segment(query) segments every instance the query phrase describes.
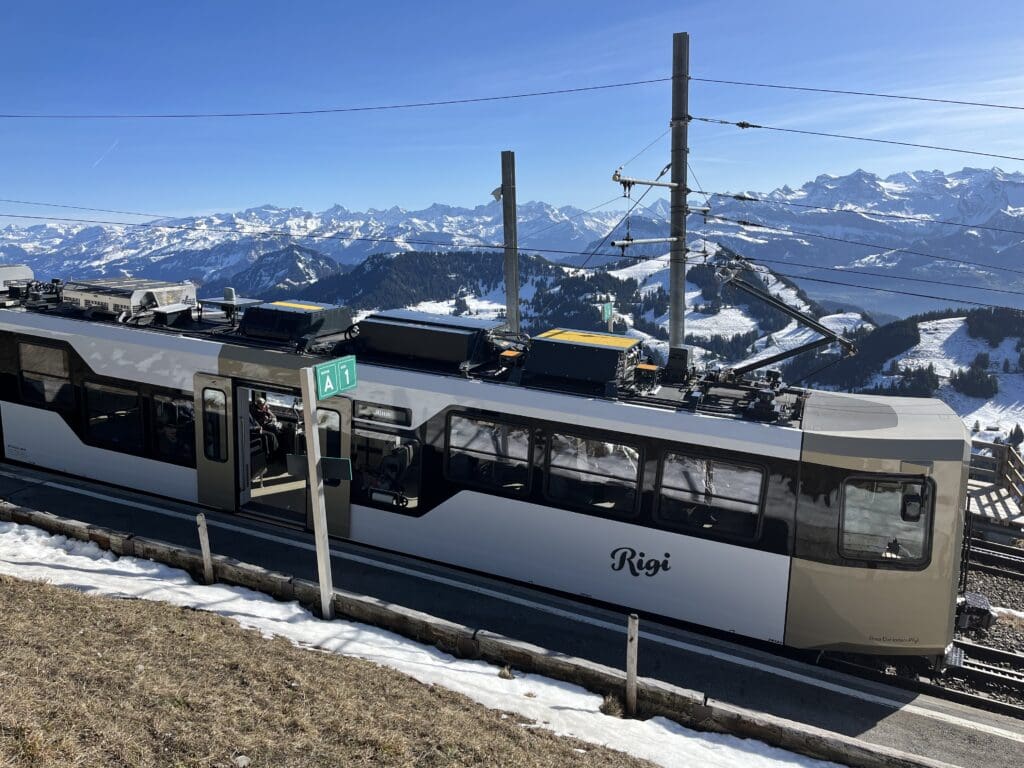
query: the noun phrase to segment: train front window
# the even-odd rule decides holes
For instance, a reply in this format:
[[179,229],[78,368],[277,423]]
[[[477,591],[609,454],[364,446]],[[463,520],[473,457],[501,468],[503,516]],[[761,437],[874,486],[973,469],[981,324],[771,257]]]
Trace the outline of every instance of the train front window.
[[46,405],[61,409],[71,409],[74,405],[74,392],[70,379],[67,351],[63,349],[47,346],[23,342],[18,345],[21,374],[21,392],[23,401],[30,404]]
[[550,434],[549,445],[547,495],[554,501],[570,506],[582,508],[588,512],[618,516],[632,516],[635,507],[640,463],[639,451],[632,446],[561,434]]
[[904,565],[915,565],[927,562],[931,512],[930,497],[927,484],[919,480],[853,478],[844,483],[842,519],[840,539],[840,553],[846,558]]
[[513,495],[521,495],[526,491],[529,475],[530,443],[529,431],[526,427],[452,414],[449,421],[447,467],[449,476],[453,481],[470,485],[482,486]]
[[93,444],[126,453],[141,454],[143,450],[143,435],[139,395],[135,391],[86,381],[84,388],[87,414],[86,435]]
[[364,429],[354,429],[352,435],[352,449],[351,454],[353,477],[351,487],[353,500],[358,503],[400,511],[415,511],[419,505],[421,474],[421,448],[418,440],[400,435]]
[[739,538],[752,538],[756,535],[761,508],[760,502],[764,471],[760,468],[678,454],[668,453],[662,466],[660,499],[654,518],[667,526],[684,530],[703,531],[713,534]]

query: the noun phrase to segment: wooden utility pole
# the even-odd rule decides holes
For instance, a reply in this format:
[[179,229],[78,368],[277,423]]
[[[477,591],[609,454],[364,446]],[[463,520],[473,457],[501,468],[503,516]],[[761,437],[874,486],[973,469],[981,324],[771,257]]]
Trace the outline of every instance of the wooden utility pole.
[[688,119],[689,39],[688,33],[682,32],[673,34],[673,72],[671,134],[671,179],[672,185],[670,195],[670,264],[669,287],[670,298],[669,317],[669,342],[670,350],[682,348],[685,335],[685,280],[687,247],[686,242],[688,142]]
[[514,333],[520,333],[519,272],[517,230],[517,211],[515,177],[515,158],[513,150],[506,150],[501,152],[502,176],[501,194],[503,207],[504,257],[504,276],[506,291],[506,312],[509,329]]

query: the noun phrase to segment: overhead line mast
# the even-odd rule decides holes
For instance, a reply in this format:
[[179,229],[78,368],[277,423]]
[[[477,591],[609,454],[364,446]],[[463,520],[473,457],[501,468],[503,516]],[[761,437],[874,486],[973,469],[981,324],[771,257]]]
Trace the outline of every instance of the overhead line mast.
[[670,243],[669,270],[669,355],[663,379],[669,383],[678,383],[685,379],[689,368],[688,349],[684,346],[685,332],[685,292],[687,248],[686,239],[686,219],[690,211],[687,205],[688,134],[689,36],[686,32],[673,34],[673,56],[671,134],[671,182],[643,180],[621,176],[621,167],[613,175],[613,180],[621,184],[628,195],[633,185],[666,187],[670,189],[670,236],[666,238],[648,238],[636,241],[627,234],[624,240],[613,241],[612,245],[624,249],[632,245],[665,242]]

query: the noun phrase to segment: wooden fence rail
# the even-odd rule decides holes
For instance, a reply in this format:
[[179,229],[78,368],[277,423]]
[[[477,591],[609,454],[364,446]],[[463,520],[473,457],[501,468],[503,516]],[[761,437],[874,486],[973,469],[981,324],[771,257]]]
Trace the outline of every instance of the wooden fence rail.
[[1012,445],[973,440],[969,474],[970,478],[991,484],[1008,490],[1015,501],[1019,504],[1024,500],[1024,460]]

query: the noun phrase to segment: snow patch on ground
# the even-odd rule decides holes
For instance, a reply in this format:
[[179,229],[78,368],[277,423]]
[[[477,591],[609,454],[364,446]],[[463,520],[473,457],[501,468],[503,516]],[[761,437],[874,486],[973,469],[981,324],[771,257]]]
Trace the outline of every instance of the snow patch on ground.
[[499,677],[498,668],[481,661],[462,660],[387,631],[345,621],[320,621],[295,602],[279,602],[264,594],[236,587],[197,585],[186,572],[146,560],[114,556],[93,544],[50,535],[33,527],[0,522],[0,574],[78,589],[86,593],[160,601],[220,614],[264,635],[286,637],[295,644],[368,660],[407,674],[422,683],[446,687],[490,708],[515,713],[551,731],[615,749],[673,768],[781,768],[785,766],[832,766],[757,742],[724,735],[697,732],[660,717],[642,721],[609,717],[598,712],[603,698],[579,687],[535,675],[518,674],[511,681]]
[[[1016,338],[1007,338],[994,349],[983,339],[975,339],[968,336],[965,318],[955,317],[918,323],[921,342],[902,355],[886,362],[882,371],[887,371],[894,362],[902,370],[921,368],[933,365],[942,382],[936,396],[945,402],[971,427],[977,420],[982,428],[995,427],[993,433],[1005,435],[1018,423],[1024,424],[1024,373],[1016,372],[1019,354],[1015,349]],[[989,372],[997,377],[999,390],[995,397],[989,400],[967,396],[955,390],[948,382],[948,378],[956,369],[967,367],[981,351],[990,355]],[[892,383],[896,377],[882,373],[875,377],[870,386]],[[1012,373],[1003,373],[1003,360],[1009,360]]]

